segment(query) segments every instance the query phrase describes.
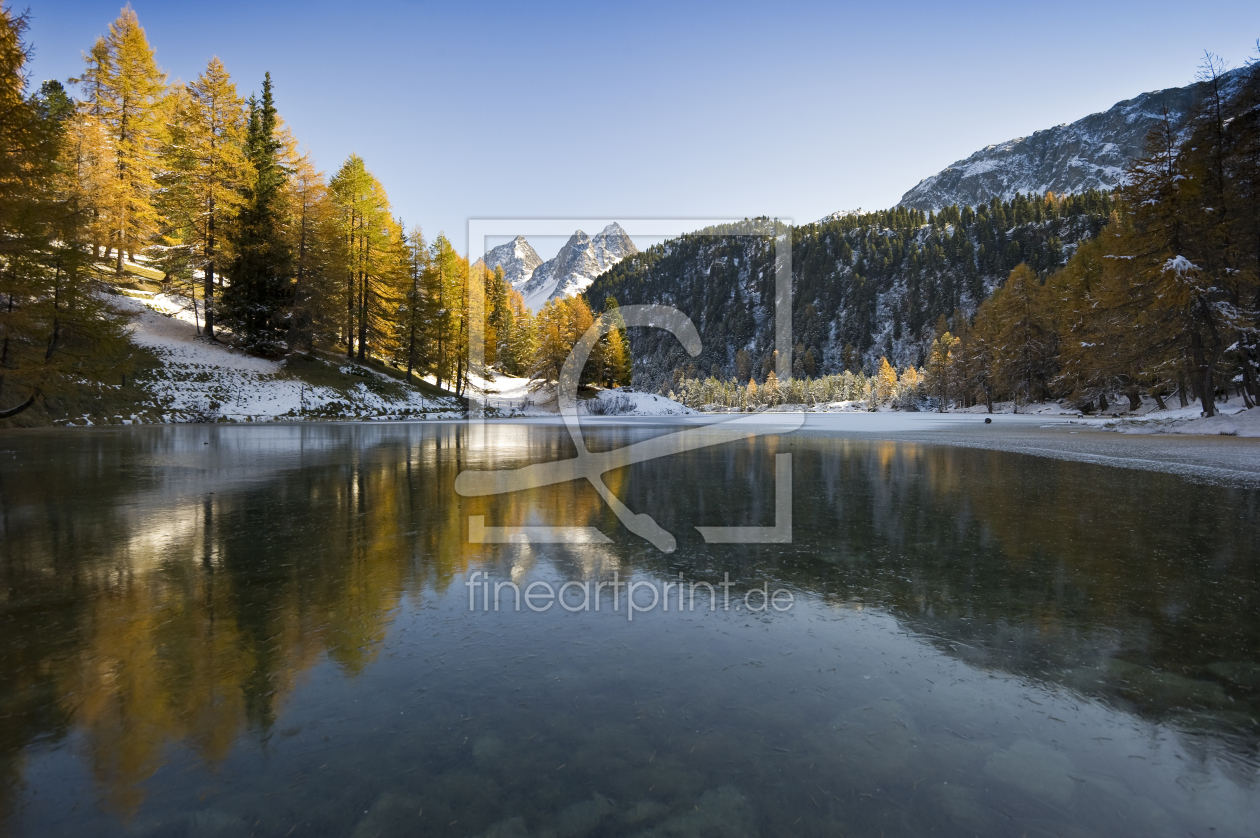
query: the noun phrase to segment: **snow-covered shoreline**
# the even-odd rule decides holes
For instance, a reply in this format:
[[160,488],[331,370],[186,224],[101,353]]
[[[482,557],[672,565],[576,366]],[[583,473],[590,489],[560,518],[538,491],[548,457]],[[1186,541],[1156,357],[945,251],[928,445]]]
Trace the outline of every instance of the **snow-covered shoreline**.
[[[163,294],[126,291],[110,300],[131,316],[131,340],[158,359],[161,367],[138,381],[152,398],[117,415],[86,415],[54,421],[59,425],[167,424],[201,422],[400,421],[448,421],[466,418],[465,405],[451,396],[434,395],[433,386],[425,392],[379,370],[333,358],[311,360],[312,369],[303,369],[301,360],[278,361],[255,357],[198,336],[197,322],[187,300]],[[884,407],[872,412],[864,401],[762,407],[753,413],[804,413],[812,418],[810,426],[843,432],[870,433],[929,430],[970,425],[984,418],[1073,425],[1084,429],[1142,435],[1260,437],[1260,409],[1246,409],[1237,401],[1219,404],[1217,417],[1203,418],[1198,407],[1161,409],[1147,397],[1136,411],[1118,404],[1106,415],[1085,415],[1062,403],[1019,405],[1009,402],[961,408],[941,413],[902,411]],[[718,422],[734,413],[748,418],[750,413],[709,404],[696,410],[660,395],[624,388],[597,391],[578,402],[583,421],[604,424],[625,420],[671,420],[688,424]],[[496,374],[491,378],[470,377],[470,403],[484,406],[487,420],[557,420],[559,416],[553,389],[524,378]]]
[[[199,336],[195,315],[185,299],[158,293],[126,291],[110,298],[113,305],[130,316],[129,335],[135,345],[148,351],[161,363],[157,369],[137,377],[137,383],[152,396],[148,403],[135,405],[126,415],[86,415],[56,421],[68,425],[123,424],[168,424],[192,422],[262,422],[325,420],[440,419],[463,418],[463,407],[454,397],[430,396],[366,365],[310,359],[311,369],[301,369],[302,360],[284,361],[256,357]],[[325,379],[339,379],[340,387],[308,381],[315,372]]]
[[[527,378],[507,376],[500,374],[488,379],[474,374],[469,377],[473,401],[483,405],[491,416],[506,418],[529,417],[538,418],[557,417],[559,413],[553,385],[540,385]],[[697,415],[695,411],[678,402],[656,394],[637,391],[631,387],[612,390],[600,390],[590,398],[583,398],[579,403],[579,414],[584,417],[597,416],[682,416]]]
[[[872,415],[876,416],[899,415],[1021,417],[1036,419],[1057,419],[1117,433],[1144,434],[1216,435],[1246,437],[1260,437],[1260,409],[1248,409],[1236,402],[1217,404],[1217,416],[1206,418],[1198,405],[1186,408],[1158,410],[1153,400],[1145,400],[1137,411],[1117,411],[1101,414],[1084,414],[1066,405],[1054,402],[1017,406],[1012,402],[995,403],[991,412],[986,405],[951,409],[941,413],[921,411],[903,411],[885,407],[872,411],[861,401],[811,405],[789,404],[759,408],[756,412],[796,412],[816,414]],[[711,405],[703,407],[699,412],[706,415],[740,414],[740,410]]]

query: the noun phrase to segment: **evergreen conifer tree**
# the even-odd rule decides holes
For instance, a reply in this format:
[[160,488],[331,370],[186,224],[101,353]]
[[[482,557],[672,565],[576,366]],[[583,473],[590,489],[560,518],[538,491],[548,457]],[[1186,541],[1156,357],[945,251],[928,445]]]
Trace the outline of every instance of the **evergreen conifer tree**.
[[424,367],[425,347],[430,343],[434,313],[432,303],[425,294],[423,280],[429,261],[429,254],[420,226],[415,226],[406,238],[405,247],[407,285],[404,295],[404,302],[399,320],[401,352],[406,368],[407,380],[411,381],[415,369]]
[[1054,337],[1049,327],[1044,291],[1032,269],[1024,263],[1014,269],[1004,285],[993,297],[993,312],[1001,327],[998,337],[998,364],[1005,388],[1013,397],[1017,405],[1041,399],[1046,392],[1048,382],[1054,372],[1055,346]]
[[292,256],[287,235],[283,190],[288,174],[280,159],[281,142],[277,134],[278,116],[274,103],[271,78],[268,72],[264,79],[261,100],[250,99],[245,151],[252,169],[243,192],[243,204],[232,227],[233,258],[227,270],[229,282],[223,293],[223,319],[251,350],[269,354],[277,351],[286,336],[292,293]]

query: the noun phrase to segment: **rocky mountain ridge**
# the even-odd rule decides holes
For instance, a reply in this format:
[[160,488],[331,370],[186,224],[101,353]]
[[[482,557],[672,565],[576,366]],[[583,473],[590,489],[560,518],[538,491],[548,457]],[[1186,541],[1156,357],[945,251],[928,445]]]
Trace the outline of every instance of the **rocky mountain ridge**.
[[574,296],[586,290],[597,276],[627,257],[640,252],[621,225],[614,221],[593,237],[578,229],[553,258],[543,262],[522,235],[489,251],[484,258],[488,267],[503,267],[505,277],[516,290],[521,293],[527,306],[536,312],[551,300]]
[[493,248],[486,252],[483,258],[485,264],[492,270],[497,267],[502,267],[505,279],[514,287],[518,287],[528,280],[543,261],[524,237],[518,235],[511,241]]
[[[1009,201],[1016,193],[1041,195],[1047,192],[1079,194],[1091,189],[1110,190],[1120,185],[1129,162],[1142,154],[1147,134],[1166,117],[1179,129],[1185,125],[1193,110],[1198,85],[1192,84],[1142,94],[1068,124],[1061,125],[986,147],[919,182],[902,196],[900,206],[927,211],[953,205],[973,207],[996,198]],[[1242,79],[1239,69],[1225,74],[1227,89]]]

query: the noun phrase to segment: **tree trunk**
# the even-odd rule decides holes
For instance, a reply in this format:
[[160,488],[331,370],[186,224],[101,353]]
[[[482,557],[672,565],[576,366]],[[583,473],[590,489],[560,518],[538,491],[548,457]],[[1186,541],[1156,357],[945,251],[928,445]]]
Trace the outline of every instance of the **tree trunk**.
[[214,292],[215,269],[213,263],[207,263],[204,273],[203,293],[204,313],[204,334],[212,339],[216,339],[215,329],[217,324],[214,309]]
[[1260,402],[1260,396],[1257,392],[1256,380],[1252,362],[1252,348],[1248,343],[1245,336],[1240,336],[1239,340],[1242,372],[1242,386],[1244,402],[1250,408],[1253,403]]
[[[353,361],[354,357],[356,293],[355,281],[356,277],[356,267],[352,264],[347,272],[347,323],[346,338],[347,342],[346,353],[348,359]],[[355,222],[355,216],[352,210],[351,219],[351,230],[349,246],[349,251],[353,260],[355,254],[355,236],[353,231]]]
[[361,363],[365,362],[367,353],[368,322],[368,305],[369,299],[368,286],[369,280],[368,259],[370,255],[366,236],[360,236],[360,266],[359,277],[360,287],[359,322],[358,327],[359,331],[358,360]]
[[369,301],[368,277],[365,271],[361,278],[361,305],[359,315],[359,333],[358,360],[361,364],[366,361],[368,336],[368,330],[367,325]]
[[1197,330],[1191,333],[1192,360],[1199,379],[1199,394],[1204,416],[1209,418],[1215,415],[1213,371],[1212,366],[1208,361],[1207,355],[1203,343],[1202,336]]
[[303,209],[299,224],[300,235],[297,262],[297,269],[294,283],[287,341],[289,353],[294,352],[299,344],[302,331],[300,327],[306,325],[306,316],[302,313],[306,258],[307,240],[307,224],[305,208]]
[[206,253],[207,260],[204,272],[203,292],[205,313],[204,314],[204,334],[212,339],[216,338],[215,332],[216,322],[214,308],[214,285],[215,275],[214,252],[214,220],[212,207],[210,218],[208,220],[208,233]]
[[348,303],[346,337],[346,355],[349,360],[353,360],[354,356],[355,322],[355,314],[356,302],[354,273],[353,269],[347,272],[347,297]]

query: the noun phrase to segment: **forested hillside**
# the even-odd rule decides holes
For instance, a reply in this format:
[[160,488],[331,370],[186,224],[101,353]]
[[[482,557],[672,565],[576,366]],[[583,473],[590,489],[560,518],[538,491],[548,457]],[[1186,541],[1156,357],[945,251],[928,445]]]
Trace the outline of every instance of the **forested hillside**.
[[[1098,234],[1113,209],[1110,196],[1093,191],[1074,196],[1022,196],[970,208],[951,206],[936,214],[903,208],[842,216],[799,228],[776,227],[792,237],[794,377],[810,377],[862,369],[872,373],[882,355],[900,366],[923,364],[939,316],[969,315],[1016,266],[1025,262],[1043,275],[1061,266],[1080,241]],[[640,387],[667,388],[680,377],[708,376],[764,379],[773,366],[774,249],[768,236],[739,235],[772,227],[769,222],[752,222],[729,229],[715,228],[665,242],[620,263],[597,279],[586,295],[596,310],[611,296],[621,303],[665,303],[677,306],[695,321],[705,343],[702,354],[693,360],[671,337],[647,330],[631,330],[634,380]]]
[[[65,395],[141,384],[147,374],[126,328],[135,313],[110,300],[123,290],[178,301],[198,336],[274,360],[297,353],[337,352],[356,364],[384,363],[462,396],[472,373],[550,371],[556,352],[575,343],[579,326],[594,317],[581,300],[540,312],[537,319],[503,275],[461,257],[442,233],[429,238],[394,215],[387,192],[364,159],[352,153],[330,177],[319,171],[281,117],[286,80],[261,79],[257,94],[245,95],[217,57],[190,83],[168,82],[135,12],[127,6],[84,56],[84,72],[67,86],[53,80],[28,90],[28,17],[0,6],[0,332],[0,419],[18,415],[40,402],[53,420]],[[618,379],[627,364],[617,335],[598,346],[588,378]],[[472,312],[484,310],[485,370],[468,370]]]
[[[616,293],[621,301],[674,303],[698,321],[706,340],[705,355],[694,365],[670,341],[655,334],[635,334],[636,379],[680,394],[686,402],[752,409],[794,401],[849,400],[935,409],[1010,401],[1018,406],[1062,398],[1082,410],[1104,409],[1118,399],[1137,411],[1147,396],[1162,410],[1173,396],[1181,407],[1198,400],[1206,417],[1216,414],[1216,401],[1238,396],[1246,409],[1260,401],[1260,60],[1232,74],[1210,55],[1203,65],[1190,118],[1182,125],[1170,117],[1154,126],[1116,193],[994,201],[974,209],[950,207],[935,216],[904,208],[861,216],[845,216],[793,232],[794,347],[789,381],[772,374],[770,303],[773,272],[768,242],[693,235],[651,250],[598,278],[592,294]],[[867,374],[836,377],[841,368]]]

